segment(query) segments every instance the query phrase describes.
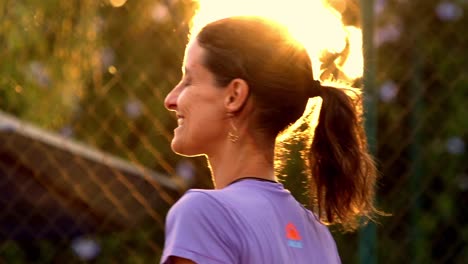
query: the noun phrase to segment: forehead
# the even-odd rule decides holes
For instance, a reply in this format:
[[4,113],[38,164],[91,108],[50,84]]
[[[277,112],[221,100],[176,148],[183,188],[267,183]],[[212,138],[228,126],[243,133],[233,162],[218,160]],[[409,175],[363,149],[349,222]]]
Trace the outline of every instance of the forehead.
[[187,47],[185,53],[185,55],[183,65],[183,72],[185,73],[186,70],[193,71],[198,71],[203,69],[202,60],[204,52],[203,48],[199,45],[197,41],[196,40],[191,42],[187,45]]

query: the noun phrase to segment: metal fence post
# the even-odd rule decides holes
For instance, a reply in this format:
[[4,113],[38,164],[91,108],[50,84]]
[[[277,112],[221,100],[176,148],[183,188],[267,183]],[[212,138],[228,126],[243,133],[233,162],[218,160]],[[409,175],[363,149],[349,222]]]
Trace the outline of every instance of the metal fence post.
[[421,127],[423,112],[423,105],[422,96],[424,92],[422,72],[423,60],[417,47],[420,47],[419,43],[419,27],[415,26],[414,29],[410,28],[412,37],[415,44],[411,49],[412,62],[412,77],[410,81],[410,97],[411,95],[410,104],[412,107],[410,114],[411,139],[410,148],[410,189],[413,196],[413,199],[411,207],[411,227],[410,231],[411,249],[413,253],[412,260],[413,264],[423,263],[423,254],[422,250],[424,250],[422,246],[424,241],[423,235],[420,229],[421,205],[421,191],[420,186],[423,174],[423,168],[421,151]]
[[[376,58],[373,42],[374,20],[374,15],[373,10],[374,4],[374,0],[361,0],[361,12],[362,20],[363,42],[364,68],[363,82],[364,88],[365,126],[369,147],[372,154],[376,154],[377,115],[376,99],[377,100],[375,84]],[[359,231],[359,262],[364,264],[370,264],[377,263],[377,245],[376,224],[370,223]]]

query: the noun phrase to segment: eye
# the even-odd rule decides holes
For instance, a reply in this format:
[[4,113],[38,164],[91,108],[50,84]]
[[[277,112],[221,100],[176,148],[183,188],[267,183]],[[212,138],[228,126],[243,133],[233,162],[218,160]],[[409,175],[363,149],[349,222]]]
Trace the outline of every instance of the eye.
[[185,87],[190,86],[192,83],[190,78],[185,78],[182,82],[182,86]]

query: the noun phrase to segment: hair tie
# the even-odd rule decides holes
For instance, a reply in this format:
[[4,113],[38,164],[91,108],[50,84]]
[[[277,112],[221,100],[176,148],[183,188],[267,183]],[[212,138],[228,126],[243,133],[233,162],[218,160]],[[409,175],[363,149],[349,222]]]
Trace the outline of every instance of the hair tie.
[[323,88],[320,81],[316,80],[312,80],[310,87],[308,89],[309,93],[309,97],[312,98],[317,96],[321,96],[322,94],[322,88]]

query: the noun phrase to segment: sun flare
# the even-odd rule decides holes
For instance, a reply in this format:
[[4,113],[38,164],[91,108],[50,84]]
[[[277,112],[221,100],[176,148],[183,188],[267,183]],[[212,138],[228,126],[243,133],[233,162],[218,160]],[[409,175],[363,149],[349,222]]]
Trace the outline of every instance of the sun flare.
[[191,33],[193,37],[206,24],[219,19],[232,16],[244,15],[261,16],[278,21],[286,26],[296,40],[303,44],[307,50],[312,61],[314,76],[321,76],[322,70],[322,63],[320,60],[321,55],[325,52],[336,54],[342,53],[347,55],[337,56],[335,64],[346,76],[346,80],[339,80],[344,81],[353,80],[362,76],[363,72],[362,36],[361,29],[352,26],[346,25],[342,22],[342,15],[334,9],[324,0],[291,0],[287,1],[271,0],[197,0],[199,7],[198,11],[192,21]]

